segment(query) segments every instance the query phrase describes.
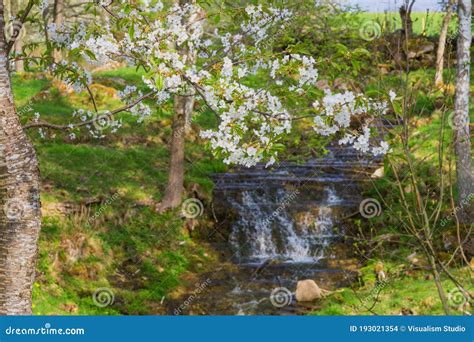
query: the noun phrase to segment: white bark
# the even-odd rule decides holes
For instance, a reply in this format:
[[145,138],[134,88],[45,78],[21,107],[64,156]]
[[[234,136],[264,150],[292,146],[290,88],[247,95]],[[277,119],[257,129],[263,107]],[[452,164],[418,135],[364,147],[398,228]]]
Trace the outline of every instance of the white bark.
[[455,104],[454,127],[454,139],[456,159],[457,184],[458,192],[458,204],[460,208],[460,217],[462,221],[468,223],[474,220],[473,215],[472,202],[468,200],[470,196],[474,191],[470,135],[469,124],[469,99],[470,77],[470,48],[472,40],[471,23],[472,5],[471,0],[459,0],[458,5],[458,15],[459,25],[457,47],[457,63],[456,86]]

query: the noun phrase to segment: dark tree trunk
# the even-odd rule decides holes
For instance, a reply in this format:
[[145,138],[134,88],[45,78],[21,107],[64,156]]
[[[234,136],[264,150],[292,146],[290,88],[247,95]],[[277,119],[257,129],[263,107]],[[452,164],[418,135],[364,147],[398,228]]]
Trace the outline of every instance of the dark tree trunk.
[[31,313],[31,296],[33,283],[35,275],[35,267],[37,251],[37,242],[41,226],[39,188],[39,174],[38,165],[34,149],[21,127],[13,101],[9,74],[4,31],[5,26],[3,2],[0,2],[0,315],[18,315]]
[[405,36],[409,38],[413,36],[413,24],[411,16],[412,10],[415,0],[411,1],[407,0],[405,4],[400,7],[399,12],[401,18],[402,26]]

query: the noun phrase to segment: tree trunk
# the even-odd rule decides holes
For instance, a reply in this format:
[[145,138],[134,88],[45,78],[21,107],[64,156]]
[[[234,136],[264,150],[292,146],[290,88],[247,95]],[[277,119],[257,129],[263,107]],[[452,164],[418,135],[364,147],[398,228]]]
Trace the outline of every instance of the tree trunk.
[[458,5],[458,16],[459,24],[457,48],[457,64],[456,87],[455,103],[454,126],[454,138],[456,161],[459,217],[463,223],[469,223],[473,221],[473,204],[470,198],[474,192],[474,180],[472,166],[471,148],[469,124],[470,120],[469,115],[470,62],[470,48],[472,39],[471,22],[472,5],[471,0],[459,0]]
[[171,208],[176,208],[181,204],[184,187],[184,159],[185,137],[187,123],[186,118],[191,116],[194,104],[194,95],[185,96],[177,95],[174,98],[174,115],[173,119],[170,163],[168,183],[163,200],[158,206],[158,210],[162,212]]
[[[63,22],[63,20],[64,0],[55,0],[54,4],[53,15],[53,20],[56,25],[57,28],[60,27]],[[53,53],[53,58],[55,63],[59,63],[62,59],[61,51],[57,49],[55,49]]]
[[31,314],[31,295],[35,272],[35,266],[37,251],[37,242],[40,230],[39,169],[34,149],[22,129],[14,106],[8,67],[8,59],[6,53],[6,41],[4,33],[5,24],[3,2],[0,2],[0,315]]
[[[18,17],[19,7],[20,6],[19,1],[6,0],[4,3],[4,13],[9,21],[11,17]],[[14,43],[13,48],[15,55],[22,55],[23,44],[22,40],[22,34],[20,34]],[[21,59],[15,59],[14,63],[15,65],[15,71],[20,73],[24,72],[24,61]],[[8,34],[13,34],[14,28],[10,27],[10,28],[7,27]],[[27,30],[23,26],[22,31]]]
[[451,19],[455,3],[455,0],[450,0],[447,6],[446,14],[443,20],[439,38],[438,45],[436,61],[436,65],[435,84],[437,86],[442,86],[444,82],[443,81],[444,57],[446,42],[449,26]]
[[399,8],[399,12],[402,24],[402,27],[405,34],[405,37],[409,38],[412,37],[413,33],[413,23],[411,18],[412,8],[415,1],[416,0],[412,0],[411,4],[409,2],[411,1],[407,0],[406,3]]
[[[171,152],[168,184],[162,202],[157,206],[157,210],[161,212],[177,207],[181,204],[184,187],[184,162],[185,136],[190,126],[195,99],[194,91],[191,87],[185,94],[174,96],[174,111],[172,131]],[[187,63],[192,65],[196,59],[196,55],[194,51],[189,51],[185,48],[181,48],[180,53],[187,56]],[[199,13],[195,12],[187,19],[189,27],[198,18]],[[189,3],[195,4],[196,0],[179,0],[179,4],[182,6]]]
[[[17,55],[17,56],[22,54],[23,44],[21,38],[16,40],[14,45],[15,55]],[[19,73],[23,73],[25,71],[24,66],[24,60],[22,59],[16,59],[15,62],[15,71]]]

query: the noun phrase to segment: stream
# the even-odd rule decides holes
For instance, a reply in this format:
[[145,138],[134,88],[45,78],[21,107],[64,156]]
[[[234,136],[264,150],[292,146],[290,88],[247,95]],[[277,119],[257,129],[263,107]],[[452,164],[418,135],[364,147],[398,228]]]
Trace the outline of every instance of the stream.
[[218,223],[210,239],[213,245],[222,255],[222,262],[214,271],[203,274],[195,289],[175,302],[170,314],[215,315],[253,315],[257,314],[280,315],[304,314],[319,309],[318,301],[311,303],[297,303],[294,294],[298,280],[313,279],[321,288],[332,291],[343,286],[348,286],[356,278],[357,260],[352,258],[350,248],[344,241],[345,225],[343,218],[357,212],[361,197],[361,189],[374,170],[380,166],[380,160],[371,160],[363,157],[350,148],[335,147],[324,158],[309,161],[303,164],[283,163],[269,170],[260,165],[249,169],[236,169],[227,173],[215,175],[214,208]]

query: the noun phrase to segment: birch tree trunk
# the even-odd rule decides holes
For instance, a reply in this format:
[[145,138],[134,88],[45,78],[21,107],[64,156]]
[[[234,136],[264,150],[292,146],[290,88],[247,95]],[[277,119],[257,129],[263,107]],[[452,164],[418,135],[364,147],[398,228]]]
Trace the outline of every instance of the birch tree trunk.
[[474,191],[474,180],[472,166],[471,148],[469,122],[470,122],[469,113],[470,63],[470,48],[472,40],[471,23],[472,5],[471,0],[459,0],[458,5],[458,11],[459,29],[457,45],[457,70],[456,81],[455,112],[453,120],[457,178],[458,200],[459,216],[462,222],[469,223],[473,221],[473,203],[469,200]]
[[[184,181],[185,169],[184,165],[185,145],[185,140],[186,132],[190,126],[195,99],[194,90],[190,88],[185,94],[174,96],[174,104],[173,108],[174,112],[173,118],[170,163],[168,181],[164,196],[161,202],[157,207],[158,211],[162,212],[166,210],[176,208],[181,204],[184,190]],[[196,59],[196,53],[185,48],[180,49],[180,54],[186,54],[188,64],[192,65]],[[188,27],[191,27],[194,22],[198,19],[199,13],[195,12],[188,18]],[[195,4],[197,0],[179,0],[181,6],[188,4]]]
[[35,267],[37,251],[37,242],[40,230],[39,170],[34,149],[23,131],[13,102],[6,50],[4,11],[3,2],[0,2],[0,315],[19,315],[31,313],[31,295],[35,272]]
[[455,4],[455,0],[449,0],[449,2],[447,5],[446,14],[443,19],[442,25],[439,38],[438,45],[436,61],[435,86],[441,86],[444,84],[443,80],[444,60],[444,56],[447,36],[450,22]]

